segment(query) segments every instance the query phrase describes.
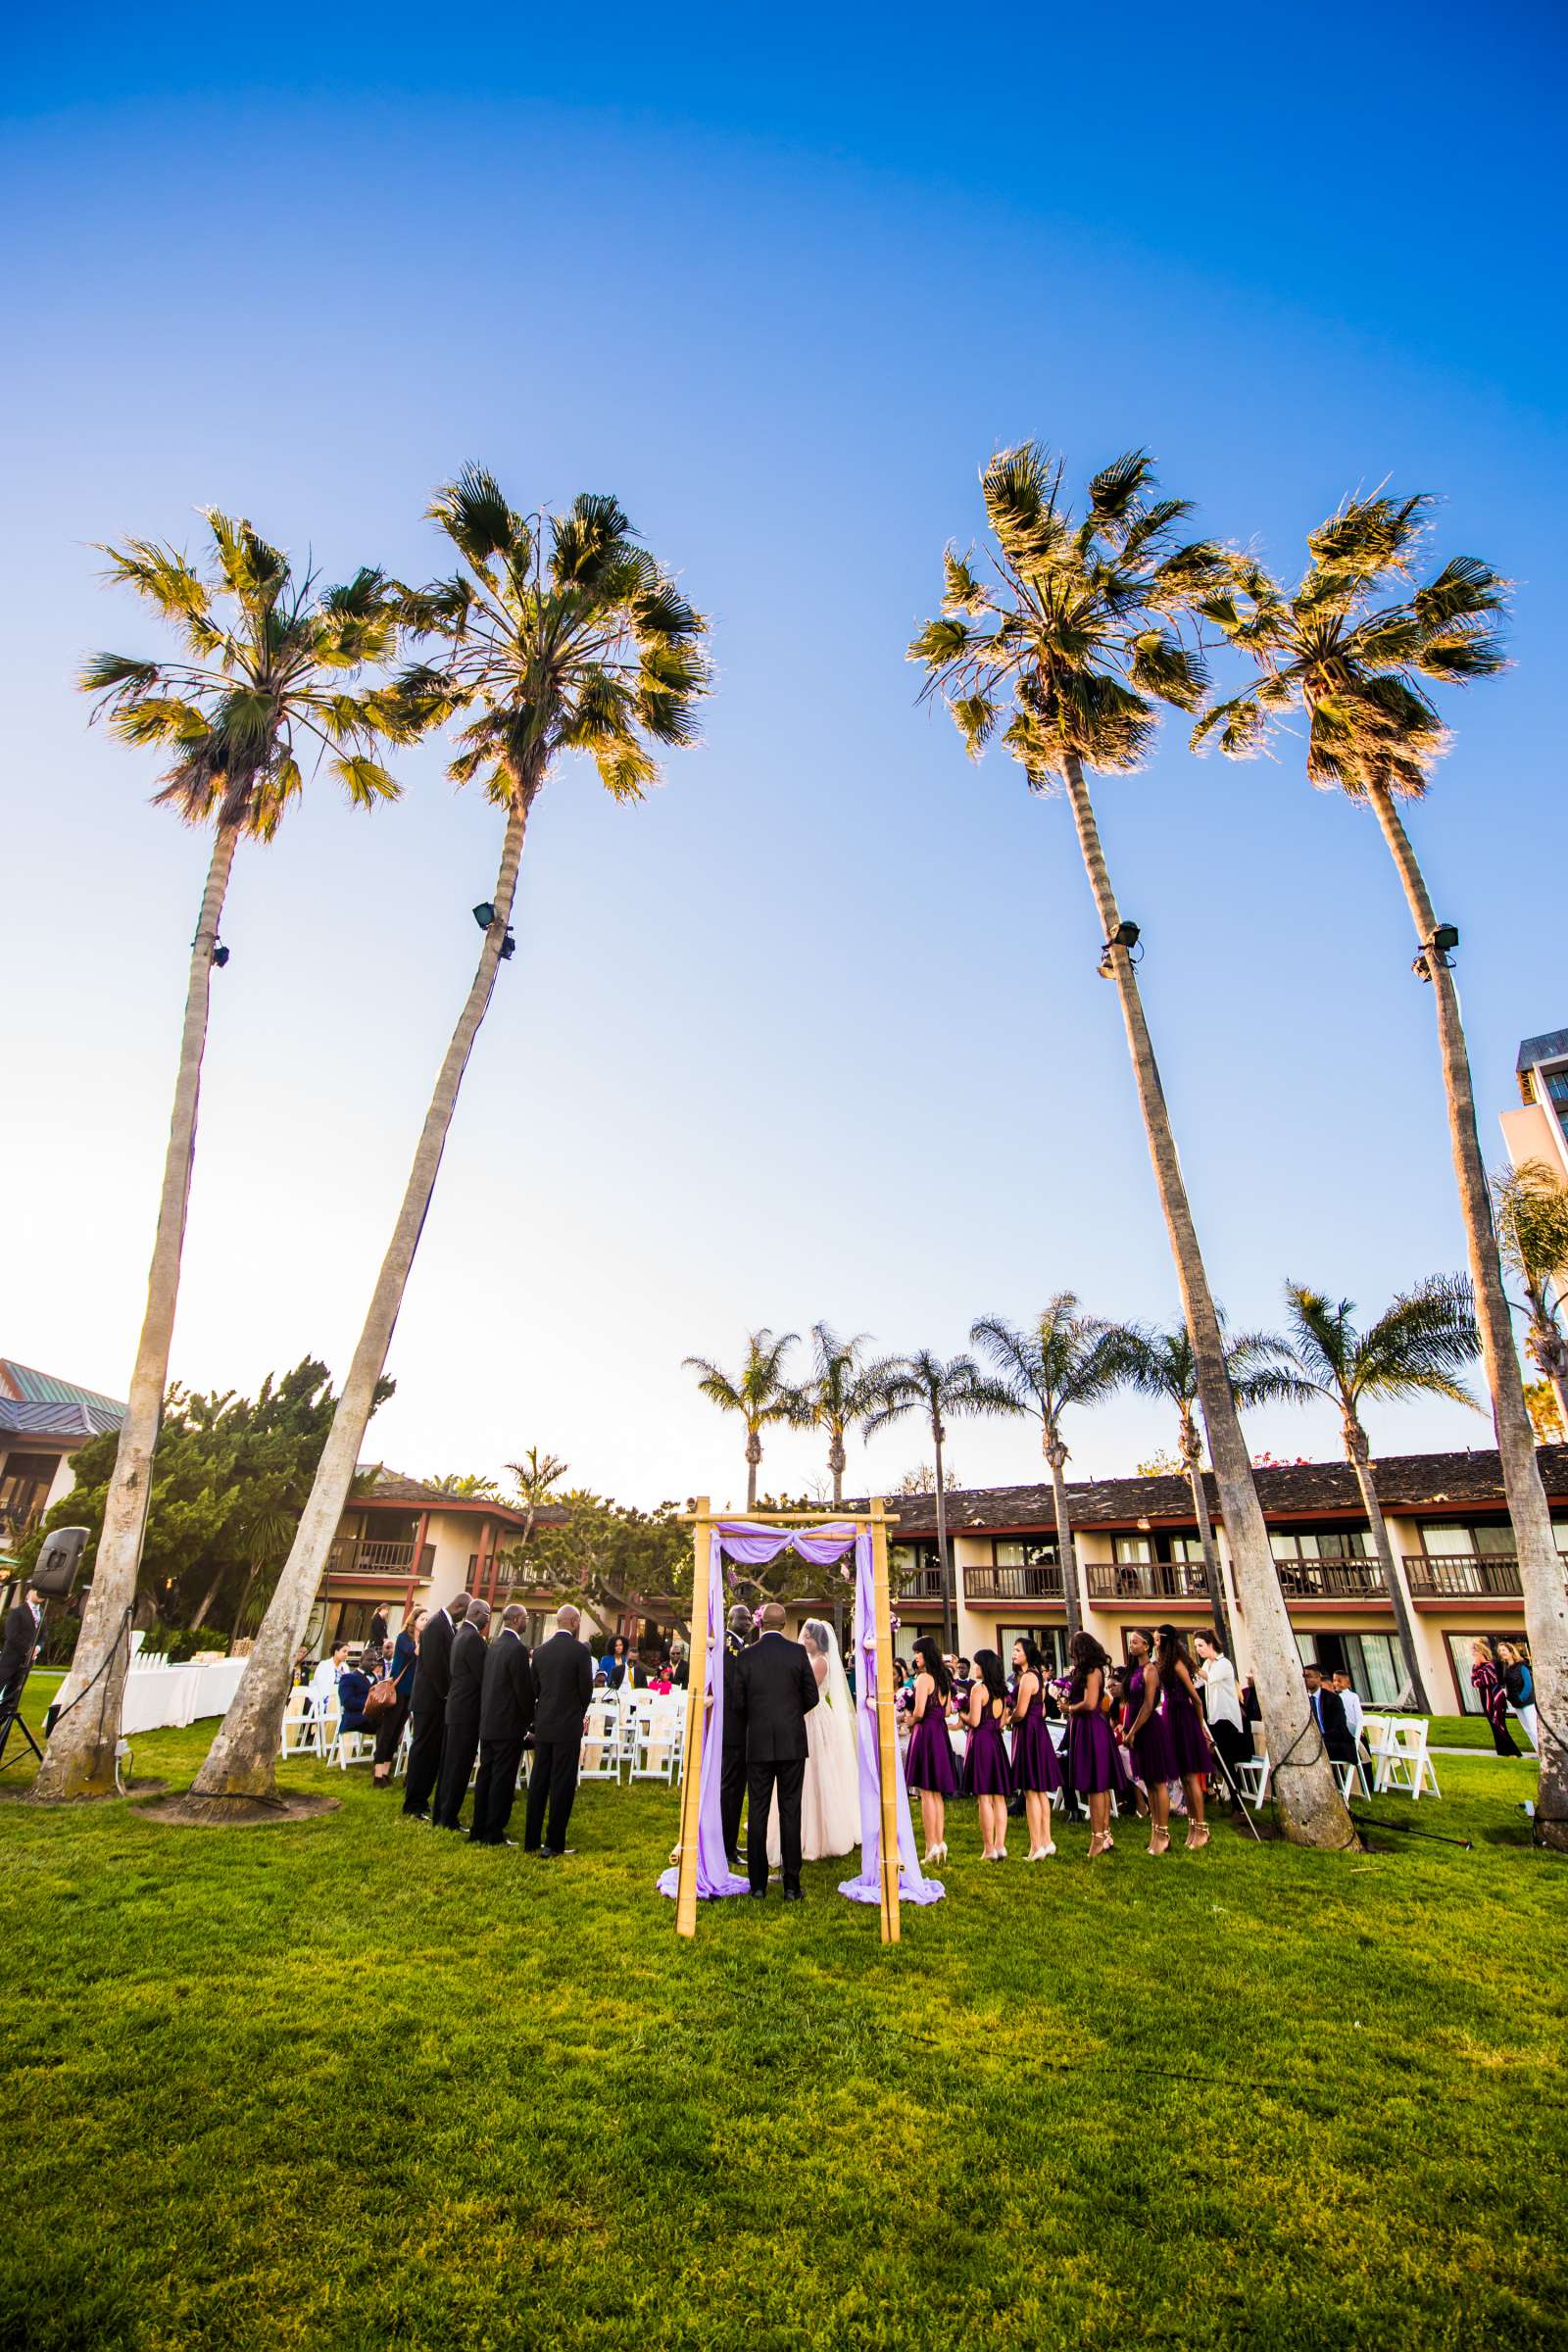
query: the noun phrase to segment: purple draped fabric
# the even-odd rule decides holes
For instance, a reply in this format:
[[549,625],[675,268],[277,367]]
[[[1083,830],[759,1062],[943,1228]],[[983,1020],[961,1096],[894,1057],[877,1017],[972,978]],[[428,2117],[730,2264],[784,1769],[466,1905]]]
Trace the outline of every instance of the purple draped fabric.
[[[858,1877],[840,1884],[839,1891],[851,1900],[881,1906],[880,1863],[881,1822],[879,1740],[875,1704],[877,1689],[872,1546],[868,1532],[856,1542],[857,1583],[855,1612],[858,1740],[861,1827],[861,1868]],[[901,1900],[925,1905],[944,1898],[945,1886],[921,1872],[902,1758],[895,1743],[896,1795]]]
[[[699,1799],[697,1892],[700,1898],[711,1899],[748,1892],[748,1880],[731,1872],[723,1841],[721,1799],[724,1688],[723,1666],[725,1627],[723,1563],[725,1555],[747,1566],[764,1565],[791,1547],[812,1565],[830,1565],[854,1545],[870,1562],[869,1536],[858,1539],[854,1527],[829,1524],[815,1530],[776,1530],[739,1521],[714,1523],[710,1535],[708,1606],[708,1649],[705,1684],[708,1698]],[[670,1866],[659,1880],[659,1891],[673,1898],[678,1890],[679,1866]]]

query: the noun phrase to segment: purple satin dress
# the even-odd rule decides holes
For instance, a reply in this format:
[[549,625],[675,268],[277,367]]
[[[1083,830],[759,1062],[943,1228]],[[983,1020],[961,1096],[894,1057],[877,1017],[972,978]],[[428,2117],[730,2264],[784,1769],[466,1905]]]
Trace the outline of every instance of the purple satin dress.
[[[1162,1786],[1178,1775],[1167,1726],[1161,1707],[1155,1706],[1130,1744],[1138,1773],[1147,1788]],[[1129,1675],[1127,1689],[1128,1722],[1134,1721],[1143,1705],[1146,1678],[1144,1668],[1138,1667]]]
[[1013,1724],[1011,1763],[1013,1788],[1016,1792],[1035,1791],[1059,1792],[1062,1787],[1062,1774],[1038,1691],[1030,1702],[1025,1716]]
[[1194,1701],[1177,1677],[1163,1678],[1161,1707],[1174,1774],[1181,1776],[1203,1776],[1210,1770],[1210,1755],[1201,1721]]
[[964,1780],[966,1794],[1010,1797],[1013,1790],[1011,1768],[1000,1726],[992,1704],[988,1702],[977,1725],[971,1727],[968,1737]]
[[958,1791],[958,1778],[942,1700],[934,1690],[928,1697],[924,1714],[913,1723],[905,1758],[905,1775],[907,1788],[952,1797]]

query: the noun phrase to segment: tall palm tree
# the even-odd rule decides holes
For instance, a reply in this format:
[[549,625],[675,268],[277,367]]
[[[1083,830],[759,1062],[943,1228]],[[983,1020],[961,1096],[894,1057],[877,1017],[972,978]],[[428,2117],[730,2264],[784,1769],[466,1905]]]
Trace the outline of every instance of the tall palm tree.
[[470,467],[436,494],[429,511],[459,562],[453,577],[403,600],[408,625],[445,639],[444,659],[406,671],[396,684],[396,704],[411,727],[466,719],[448,773],[460,784],[479,779],[502,819],[501,856],[492,898],[481,906],[482,940],[475,974],[439,1073],[400,1209],[296,1539],[233,1702],[191,1792],[198,1800],[271,1793],[290,1664],[311,1612],[349,1489],[433,1190],[464,1074],[511,943],[511,919],[528,817],[552,771],[568,753],[585,754],[615,800],[635,803],[658,774],[650,745],[684,745],[695,738],[695,707],[710,681],[701,642],[707,625],[645,548],[614,499],[583,493],[564,514],[522,515],[511,508],[491,474]]
[[1413,1610],[1401,1564],[1395,1557],[1378,1493],[1361,1406],[1365,1399],[1435,1396],[1474,1407],[1475,1399],[1456,1376],[1480,1351],[1471,1288],[1464,1276],[1434,1276],[1399,1296],[1364,1333],[1353,1326],[1354,1301],[1337,1300],[1291,1281],[1285,1291],[1290,1331],[1270,1361],[1252,1374],[1255,1400],[1310,1403],[1325,1398],[1340,1410],[1347,1456],[1353,1467],[1385,1584],[1393,1602],[1408,1683],[1418,1711],[1431,1711],[1414,1634]]
[[1012,1392],[1001,1382],[988,1379],[971,1356],[963,1352],[946,1361],[924,1349],[889,1361],[884,1372],[882,1399],[864,1419],[864,1433],[868,1439],[915,1409],[925,1413],[934,1447],[937,1536],[943,1592],[945,1638],[950,1652],[956,1642],[956,1592],[947,1528],[947,1493],[942,1454],[949,1417],[1017,1413],[1022,1409]]
[[832,1482],[833,1506],[842,1505],[844,1474],[847,1466],[846,1434],[853,1428],[863,1424],[882,1402],[884,1384],[892,1359],[867,1360],[863,1352],[869,1335],[841,1338],[824,1321],[812,1326],[813,1373],[796,1392],[796,1425],[822,1431],[828,1438],[827,1460]]
[[762,1457],[761,1431],[770,1425],[797,1422],[799,1409],[795,1392],[788,1379],[786,1358],[799,1338],[794,1332],[776,1336],[765,1326],[749,1335],[745,1361],[738,1376],[733,1378],[709,1359],[694,1355],[683,1359],[683,1367],[699,1373],[698,1390],[720,1409],[741,1415],[746,1429],[747,1511],[757,1507],[758,1473]]
[[1104,1319],[1083,1314],[1076,1295],[1066,1292],[1054,1296],[1029,1327],[1014,1327],[999,1316],[982,1317],[971,1327],[970,1340],[996,1366],[1020,1411],[1034,1414],[1042,1423],[1042,1448],[1050,1468],[1069,1641],[1082,1630],[1083,1604],[1064,1476],[1069,1449],[1060,1431],[1063,1413],[1105,1400],[1126,1377],[1126,1354],[1119,1328]]
[[[1432,501],[1379,496],[1348,500],[1307,540],[1309,566],[1288,596],[1256,561],[1238,564],[1227,589],[1203,601],[1203,612],[1256,666],[1250,687],[1208,710],[1195,731],[1195,743],[1216,734],[1225,753],[1244,758],[1294,710],[1305,713],[1307,780],[1370,807],[1395,862],[1419,943],[1414,969],[1433,989],[1449,1129],[1485,1371],[1490,1391],[1543,1720],[1568,1721],[1568,1602],[1516,1352],[1476,1118],[1468,1050],[1449,959],[1458,933],[1439,922],[1397,803],[1421,798],[1448,737],[1430,689],[1494,674],[1505,662],[1494,623],[1506,601],[1506,582],[1474,557],[1454,557],[1417,586],[1412,581]],[[1536,1836],[1568,1853],[1568,1745],[1549,1740],[1543,1758]]]
[[1531,1160],[1494,1180],[1497,1231],[1503,1263],[1524,1289],[1528,1318],[1527,1345],[1532,1359],[1554,1395],[1560,1424],[1568,1430],[1568,1341],[1560,1322],[1559,1304],[1568,1284],[1568,1189],[1543,1161]]
[[393,584],[374,568],[362,568],[344,585],[323,590],[242,520],[206,509],[211,547],[202,565],[168,545],[139,540],[107,549],[109,580],[132,588],[174,633],[177,650],[169,660],[102,653],[86,662],[78,682],[114,732],[132,746],[158,746],[171,756],[154,800],[213,838],[191,956],[179,1056],[144,1315],[72,1678],[74,1689],[97,1680],[92,1704],[74,1707],[58,1721],[33,1789],[40,1800],[111,1793],[135,1588],[172,1338],[194,1154],[212,970],[228,959],[218,938],[231,865],[241,840],[269,843],[303,786],[305,764],[321,759],[358,807],[396,799],[399,788],[371,754],[381,738],[408,740],[418,726],[377,691],[352,692],[352,680],[395,652],[398,623]]
[[[1167,1331],[1130,1324],[1121,1328],[1119,1338],[1127,1385],[1144,1395],[1172,1404],[1178,1415],[1178,1453],[1193,1498],[1216,1626],[1228,1654],[1233,1655],[1235,1595],[1214,1536],[1203,1474],[1203,1446],[1196,1410],[1199,1400],[1197,1357],[1188,1329],[1181,1324]],[[1263,1334],[1227,1335],[1221,1321],[1227,1375],[1239,1411],[1265,1399],[1257,1382],[1275,1360],[1279,1343]]]
[[1206,672],[1180,633],[1187,617],[1226,575],[1229,560],[1214,542],[1177,538],[1190,509],[1181,501],[1155,498],[1151,461],[1139,451],[1122,457],[1090,480],[1086,517],[1076,522],[1061,495],[1062,467],[1030,443],[993,458],[981,480],[994,541],[984,578],[972,561],[948,552],[943,612],[919,633],[908,652],[928,671],[924,695],[941,695],[977,758],[1007,715],[1002,738],[1037,794],[1064,787],[1105,943],[1101,968],[1117,987],[1146,1135],[1197,1361],[1200,1401],[1272,1752],[1289,1763],[1274,1785],[1287,1835],[1300,1842],[1337,1848],[1356,1841],[1330,1767],[1308,1735],[1310,1717],[1296,1645],[1225,1366],[1224,1348],[1133,964],[1138,929],[1121,918],[1101,843],[1085,771],[1115,773],[1137,769],[1155,741],[1159,704],[1191,710],[1203,695]]

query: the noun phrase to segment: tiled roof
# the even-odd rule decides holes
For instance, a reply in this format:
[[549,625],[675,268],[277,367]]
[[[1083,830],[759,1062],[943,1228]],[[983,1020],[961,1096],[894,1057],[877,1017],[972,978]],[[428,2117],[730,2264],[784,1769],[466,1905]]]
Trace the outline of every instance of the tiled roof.
[[[1380,1458],[1374,1464],[1377,1489],[1386,1510],[1501,1508],[1504,1502],[1498,1455],[1494,1449]],[[1069,1515],[1074,1526],[1135,1526],[1142,1520],[1192,1525],[1195,1511],[1185,1478],[1166,1476],[1068,1483]],[[1253,1470],[1260,1503],[1268,1518],[1323,1513],[1362,1513],[1353,1468],[1344,1461],[1273,1466]],[[1054,1506],[1050,1484],[949,1492],[946,1512],[951,1533],[1054,1528]],[[934,1495],[889,1497],[890,1512],[899,1519],[896,1541],[936,1533]],[[1540,1447],[1537,1455],[1549,1497],[1568,1502],[1568,1445]],[[1212,1472],[1204,1476],[1211,1510],[1220,1510]]]
[[[454,1495],[440,1488],[394,1471],[383,1465],[360,1464],[358,1476],[370,1482],[365,1491],[353,1497],[350,1506],[396,1504],[426,1509],[486,1515],[519,1527],[526,1523],[527,1514],[522,1507],[491,1496]],[[540,1505],[534,1512],[534,1526],[564,1525],[568,1514],[558,1504]]]
[[1558,1030],[1525,1040],[1521,1045],[1515,1070],[1522,1072],[1544,1061],[1549,1061],[1568,1056],[1568,1030]]
[[[34,1403],[82,1406],[89,1417],[87,1426],[96,1433],[118,1428],[125,1416],[125,1403],[8,1358],[0,1358],[0,1398]],[[68,1421],[60,1426],[71,1428],[77,1425]]]

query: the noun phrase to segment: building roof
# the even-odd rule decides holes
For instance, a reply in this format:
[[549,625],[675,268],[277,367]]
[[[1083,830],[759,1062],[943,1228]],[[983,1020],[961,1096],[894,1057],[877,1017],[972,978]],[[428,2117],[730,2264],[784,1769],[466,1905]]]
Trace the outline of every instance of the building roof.
[[125,1403],[8,1358],[0,1357],[0,1430],[39,1437],[57,1437],[74,1443],[120,1428],[126,1410]]
[[1521,1073],[1543,1062],[1568,1057],[1568,1028],[1540,1035],[1522,1042],[1516,1064],[1516,1071]]
[[[389,1505],[487,1516],[512,1526],[524,1527],[528,1516],[524,1508],[494,1496],[454,1494],[435,1485],[412,1478],[380,1464],[361,1464],[357,1476],[369,1482],[362,1492],[351,1498],[350,1507]],[[559,1504],[543,1504],[534,1509],[533,1522],[536,1527],[564,1524],[569,1514]]]
[[[1504,1508],[1499,1457],[1494,1448],[1382,1458],[1374,1463],[1376,1488],[1386,1510]],[[1067,1483],[1069,1514],[1074,1527],[1135,1527],[1142,1521],[1194,1524],[1193,1501],[1184,1477],[1162,1476]],[[1341,1461],[1259,1467],[1253,1472],[1261,1507],[1269,1519],[1327,1514],[1363,1515],[1353,1468]],[[1050,1484],[950,1492],[947,1497],[947,1523],[952,1534],[1054,1529],[1054,1504]],[[899,1542],[936,1533],[934,1494],[889,1497]],[[1568,1501],[1568,1446],[1548,1446],[1537,1450],[1543,1478],[1551,1498]],[[1220,1512],[1215,1481],[1210,1471],[1204,1479],[1211,1509]]]

